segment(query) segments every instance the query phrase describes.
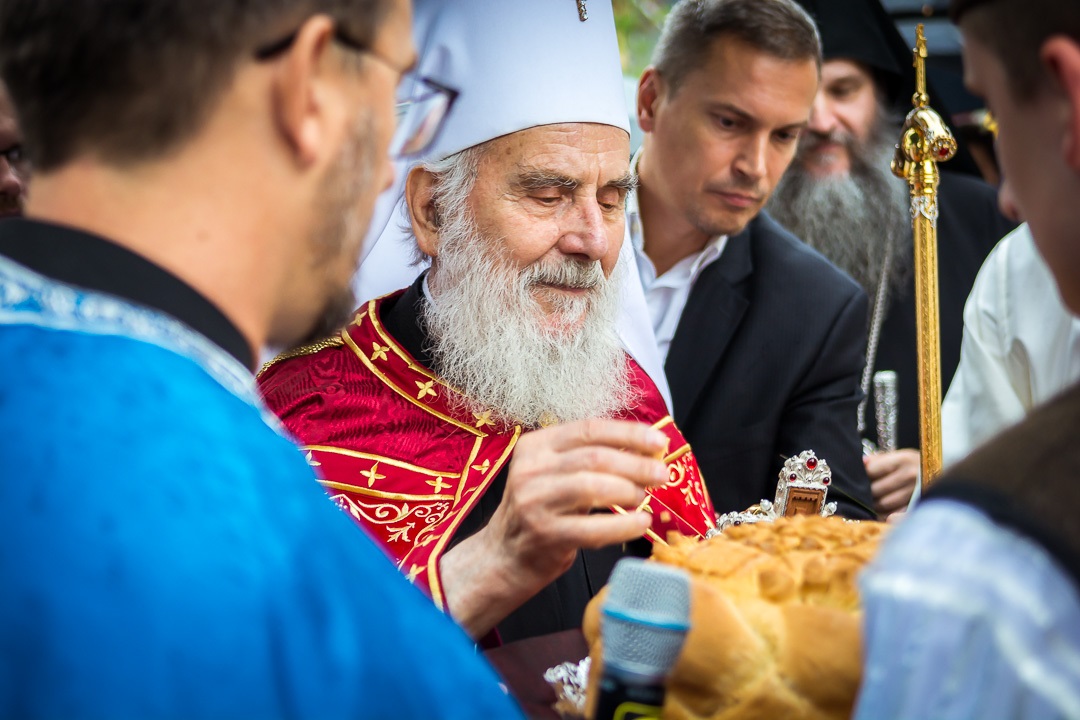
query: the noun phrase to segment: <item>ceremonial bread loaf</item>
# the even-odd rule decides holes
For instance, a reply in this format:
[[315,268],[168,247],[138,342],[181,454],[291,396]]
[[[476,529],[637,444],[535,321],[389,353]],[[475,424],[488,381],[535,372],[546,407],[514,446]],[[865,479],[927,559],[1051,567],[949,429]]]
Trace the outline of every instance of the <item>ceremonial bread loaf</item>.
[[[886,525],[874,522],[849,523],[835,517],[797,516],[728,528],[722,535],[702,541],[672,536],[670,545],[655,545],[652,559],[684,568],[691,574],[691,628],[668,685],[663,717],[673,719],[749,720],[850,718],[861,677],[860,614],[856,575],[874,554]],[[606,592],[602,591],[588,606],[583,626],[592,659],[588,702],[590,718],[595,707],[595,691],[602,669],[599,619]]]

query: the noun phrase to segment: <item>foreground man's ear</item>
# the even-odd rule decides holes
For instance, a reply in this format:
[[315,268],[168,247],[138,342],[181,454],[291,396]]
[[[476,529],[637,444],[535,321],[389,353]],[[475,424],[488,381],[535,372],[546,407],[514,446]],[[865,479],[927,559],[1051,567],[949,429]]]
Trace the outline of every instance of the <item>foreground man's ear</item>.
[[429,257],[434,258],[438,256],[438,233],[441,222],[434,201],[434,193],[436,178],[434,174],[420,167],[415,167],[409,172],[405,186],[405,199],[411,220],[411,224],[420,250]]
[[1065,104],[1065,132],[1063,150],[1066,161],[1075,172],[1080,173],[1080,44],[1070,38],[1063,36],[1053,36],[1044,43],[1040,52],[1040,57],[1054,79],[1057,87],[1064,96]]
[[331,70],[336,66],[329,62],[330,48],[333,41],[334,23],[327,15],[317,15],[308,19],[298,31],[295,39],[279,60],[272,86],[274,121],[300,166],[306,167],[316,163],[321,153],[325,152],[324,145],[333,134],[331,127],[331,100],[334,96],[330,90]]

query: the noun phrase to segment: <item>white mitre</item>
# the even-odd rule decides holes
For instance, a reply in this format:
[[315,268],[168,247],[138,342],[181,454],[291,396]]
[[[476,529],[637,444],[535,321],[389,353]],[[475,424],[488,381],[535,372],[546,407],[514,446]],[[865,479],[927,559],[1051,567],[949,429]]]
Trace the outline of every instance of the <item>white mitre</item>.
[[[395,187],[380,199],[365,246],[368,250],[353,284],[359,299],[370,299],[411,284],[424,266],[413,265],[415,246],[401,194],[408,171],[416,162],[440,160],[465,149],[510,133],[547,124],[585,122],[606,124],[630,131],[611,0],[416,0],[414,4],[414,38],[420,54],[416,74],[458,91],[458,97],[437,137],[421,157],[398,163]],[[670,395],[629,241],[624,242],[618,265],[624,277],[619,333],[627,350],[655,381],[670,408]],[[409,127],[414,120],[407,111],[401,123]],[[413,90],[405,82],[401,93],[406,96]]]

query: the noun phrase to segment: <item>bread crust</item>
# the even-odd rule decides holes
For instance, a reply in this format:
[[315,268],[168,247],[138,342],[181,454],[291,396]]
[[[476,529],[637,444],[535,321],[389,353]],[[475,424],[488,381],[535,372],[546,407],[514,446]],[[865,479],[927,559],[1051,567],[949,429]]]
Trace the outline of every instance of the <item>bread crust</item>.
[[[861,677],[861,616],[856,578],[859,571],[873,556],[887,525],[874,522],[850,523],[837,518],[799,516],[729,528],[721,535],[704,541],[672,536],[668,545],[654,545],[653,560],[685,568],[691,575],[691,631],[669,680],[663,717],[679,720],[742,720],[782,718],[828,720],[850,717]],[[594,710],[596,689],[602,670],[599,617],[606,591],[602,591],[588,606],[583,625],[592,658],[588,707],[589,718]]]

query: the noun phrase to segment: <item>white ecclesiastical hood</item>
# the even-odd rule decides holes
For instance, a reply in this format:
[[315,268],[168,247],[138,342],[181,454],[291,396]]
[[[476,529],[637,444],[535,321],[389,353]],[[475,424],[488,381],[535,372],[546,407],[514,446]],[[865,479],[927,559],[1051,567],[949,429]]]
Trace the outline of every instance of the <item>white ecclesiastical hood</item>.
[[[440,160],[465,149],[517,131],[548,124],[583,122],[606,124],[631,132],[611,0],[414,0],[414,39],[420,55],[414,77],[427,78],[459,93],[441,131],[422,156],[397,163],[394,187],[380,198],[365,245],[367,253],[353,283],[359,299],[366,300],[409,285],[425,267],[412,264],[415,246],[402,198],[405,176],[417,162]],[[631,249],[625,242],[619,263],[624,274],[624,301],[618,328],[625,346],[655,381],[670,406],[670,399]],[[410,95],[415,88],[407,81],[401,88],[402,97]],[[400,122],[407,127],[415,120],[408,109]]]

